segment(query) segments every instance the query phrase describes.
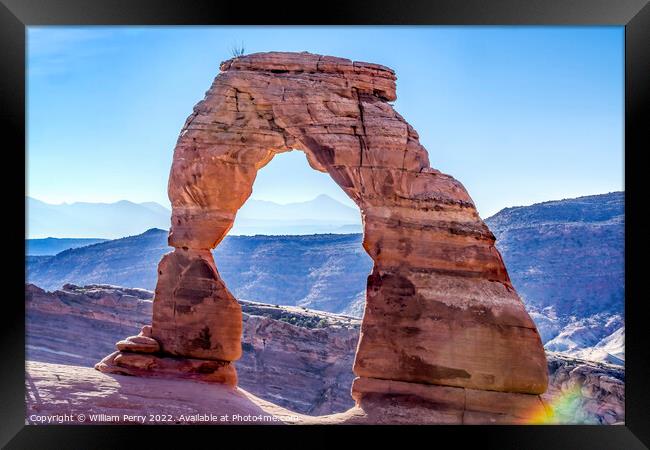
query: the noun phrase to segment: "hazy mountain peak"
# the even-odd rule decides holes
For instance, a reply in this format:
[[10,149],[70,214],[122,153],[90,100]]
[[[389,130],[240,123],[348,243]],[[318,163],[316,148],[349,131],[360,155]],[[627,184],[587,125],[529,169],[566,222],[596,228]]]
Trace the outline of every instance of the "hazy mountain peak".
[[[28,221],[26,233],[28,238],[56,237],[61,238],[107,238],[111,239],[139,234],[153,228],[167,230],[170,224],[171,210],[153,201],[137,203],[127,200],[109,203],[76,202],[69,204],[50,204],[27,196]],[[252,235],[256,234],[277,235],[326,233],[348,233],[361,231],[360,213],[356,208],[348,206],[325,194],[321,194],[309,201],[280,204],[266,200],[249,199],[238,213],[234,228],[230,234],[241,234]]]
[[156,208],[152,205],[140,205],[128,200],[122,200],[110,203],[75,202],[68,204],[51,204],[27,196],[27,224],[26,235],[30,238],[52,237],[63,238],[106,238],[110,239],[139,234],[144,230],[154,227],[165,229],[169,227],[171,212],[159,204]]
[[153,234],[166,233],[169,231],[167,230],[166,230],[158,228],[151,228],[147,230],[141,235]]
[[319,194],[312,200],[310,201],[327,201],[339,203],[343,204],[330,196],[326,194]]

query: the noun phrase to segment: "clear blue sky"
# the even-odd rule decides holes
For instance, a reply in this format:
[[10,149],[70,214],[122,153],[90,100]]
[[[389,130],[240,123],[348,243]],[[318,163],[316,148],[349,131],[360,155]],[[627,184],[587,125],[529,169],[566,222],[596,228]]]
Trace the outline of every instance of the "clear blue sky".
[[[624,27],[71,27],[29,27],[28,32],[28,116],[27,195],[52,203],[83,201],[156,201],[168,207],[166,188],[174,145],[183,123],[212,82],[220,62],[229,58],[232,45],[243,43],[247,53],[266,51],[307,51],[384,64],[398,73],[396,109],[415,127],[430,156],[432,166],[456,177],[465,185],[484,218],[507,206],[524,205],[546,200],[623,190],[624,98]],[[278,156],[259,173],[252,197],[284,203],[307,200],[323,192],[342,201],[348,199],[328,176],[309,169],[301,151]]]

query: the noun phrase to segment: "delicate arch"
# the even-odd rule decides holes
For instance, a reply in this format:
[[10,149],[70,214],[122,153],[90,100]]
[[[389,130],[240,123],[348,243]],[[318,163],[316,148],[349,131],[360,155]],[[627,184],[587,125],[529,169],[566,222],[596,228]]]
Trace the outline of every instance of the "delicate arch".
[[519,423],[545,411],[539,396],[547,387],[547,364],[540,336],[511,283],[493,235],[480,218],[468,193],[457,180],[430,167],[427,151],[420,145],[416,131],[388,103],[395,100],[395,73],[383,66],[306,53],[270,53],[252,54],[226,61],[203,99],[194,108],[177,141],[168,186],[173,215],[168,243],[176,249],[159,262],[152,327],[144,327],[140,335],[117,343],[118,350],[95,365],[103,372],[148,376],[173,376],[236,385],[234,364],[241,354],[242,313],[239,305],[221,279],[210,252],[231,229],[237,212],[251,194],[256,173],[278,153],[301,148],[313,169],[328,173],[361,210],[364,234],[363,246],[375,263],[368,279],[365,308],[355,362],[352,395],[371,422],[390,423],[396,399],[406,399],[400,407],[411,408],[414,403],[436,411],[415,421],[454,423]]
[[[232,361],[240,356],[241,315],[236,301],[219,277],[210,252],[227,234],[239,209],[251,193],[257,171],[277,153],[296,148],[304,150],[312,168],[328,173],[361,210],[364,229],[364,247],[375,263],[368,280],[367,301],[354,371],[361,377],[515,392],[542,393],[547,386],[546,363],[539,335],[512,286],[491,232],[479,217],[470,196],[457,180],[430,167],[427,152],[419,143],[418,134],[389,104],[396,99],[394,71],[382,66],[305,53],[263,53],[233,59],[221,64],[221,72],[185,123],[176,145],[168,188],[173,210],[169,244],[177,249],[161,261],[154,308],[153,335],[167,353],[188,357]],[[198,338],[208,329],[210,344]]]

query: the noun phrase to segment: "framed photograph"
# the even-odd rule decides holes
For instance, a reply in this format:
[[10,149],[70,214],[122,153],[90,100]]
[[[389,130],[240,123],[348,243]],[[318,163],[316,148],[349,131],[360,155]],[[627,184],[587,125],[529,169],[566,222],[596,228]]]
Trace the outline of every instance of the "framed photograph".
[[424,439],[449,439],[461,446],[507,449],[535,448],[642,449],[650,445],[648,335],[640,287],[641,255],[641,156],[647,147],[650,10],[647,1],[490,1],[322,4],[307,12],[304,5],[153,1],[1,1],[0,26],[5,156],[5,191],[14,203],[5,212],[21,239],[7,239],[12,252],[5,309],[1,444],[9,448],[101,448],[185,445],[189,436],[206,440],[266,436],[305,444],[315,432],[334,445],[332,429],[352,438],[359,432],[402,438],[404,431]]

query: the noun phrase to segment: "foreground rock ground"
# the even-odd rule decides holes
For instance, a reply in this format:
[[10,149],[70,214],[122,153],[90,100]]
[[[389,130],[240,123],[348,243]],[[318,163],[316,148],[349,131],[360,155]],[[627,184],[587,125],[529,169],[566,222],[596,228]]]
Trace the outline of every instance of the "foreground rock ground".
[[[472,411],[468,403],[455,413],[433,406],[437,405],[434,398],[428,403],[417,397],[408,395],[401,398],[398,394],[399,387],[395,386],[392,402],[385,402],[385,394],[367,401],[365,409],[354,407],[342,413],[319,416],[311,416],[297,413],[264,400],[242,389],[219,384],[178,379],[148,378],[104,374],[90,368],[29,361],[26,366],[26,424],[44,424],[51,416],[53,423],[92,424],[294,424],[432,424],[458,423],[467,424],[485,423],[484,413]],[[581,405],[563,401],[551,407],[556,409],[550,418],[544,419],[533,410],[521,410],[522,417],[516,423],[527,424],[558,423],[585,423],[582,416],[596,409],[610,410],[609,420],[603,423],[621,424],[623,405],[604,402],[595,398]],[[476,397],[473,402],[482,409],[491,407]],[[489,423],[502,424],[495,415]],[[467,397],[453,400],[461,402],[473,401]],[[618,395],[622,394],[622,386],[618,386]],[[619,411],[618,421],[614,411]]]
[[169,244],[176,248],[159,262],[150,336],[160,344],[160,355],[134,351],[137,346],[126,344],[95,366],[104,373],[157,376],[175,371],[178,377],[219,381],[232,386],[238,383],[233,365],[241,356],[242,310],[222,280],[211,253],[232,227],[236,214],[251,194],[257,172],[277,154],[295,149],[303,150],[312,169],[327,173],[360,208],[364,229],[363,246],[375,264],[368,279],[366,302],[353,372],[359,378],[352,386],[355,403],[368,411],[399,406],[420,408],[416,414],[438,423],[518,422],[529,409],[545,411],[539,396],[547,389],[546,359],[539,334],[512,285],[492,234],[479,216],[471,198],[460,182],[430,166],[428,151],[420,144],[418,134],[390,104],[396,99],[396,74],[387,66],[315,54],[270,52],[243,56],[226,61],[205,96],[186,121],[176,144],[168,186],[172,210]]
[[[251,415],[263,417],[256,423],[299,423],[308,418],[258,398],[243,390],[216,383],[206,383],[175,379],[149,378],[104,374],[91,368],[28,361],[26,369],[27,423],[38,424],[40,420],[35,416],[60,415],[70,414],[75,418],[65,422],[90,424],[95,423],[131,423],[123,416],[154,415],[147,423],[193,423],[189,416],[200,414],[230,415],[232,419],[225,421],[207,420],[208,423],[247,423],[243,420],[236,420],[237,415]],[[85,414],[86,421],[79,420],[78,414]],[[117,420],[112,420],[113,416],[119,416]],[[183,415],[188,416],[187,420],[183,420]]]

